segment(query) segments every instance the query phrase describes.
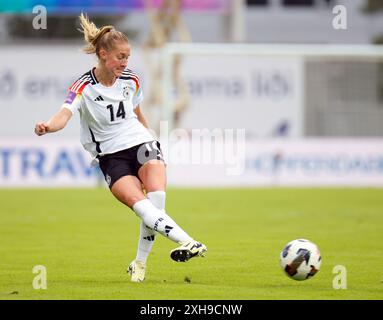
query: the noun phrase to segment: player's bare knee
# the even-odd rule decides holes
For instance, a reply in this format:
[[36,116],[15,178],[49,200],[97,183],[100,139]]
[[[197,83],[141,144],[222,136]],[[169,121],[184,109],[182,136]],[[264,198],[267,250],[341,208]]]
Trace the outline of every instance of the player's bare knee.
[[124,194],[123,196],[119,197],[119,200],[126,205],[131,208],[133,207],[133,205],[139,201],[146,199],[144,195],[134,195]]

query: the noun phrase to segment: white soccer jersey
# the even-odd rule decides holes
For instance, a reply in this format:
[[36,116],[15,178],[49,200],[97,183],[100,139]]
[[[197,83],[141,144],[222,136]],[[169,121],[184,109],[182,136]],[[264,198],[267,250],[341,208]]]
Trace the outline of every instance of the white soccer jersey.
[[95,76],[93,68],[82,76],[70,87],[68,95],[63,107],[67,108],[73,113],[77,110],[79,111],[81,123],[81,142],[83,146],[93,157],[112,153],[129,148],[142,143],[154,140],[151,134],[141,123],[137,118],[134,110],[139,104],[143,98],[138,76],[129,69],[125,69],[123,73],[115,82],[112,86],[107,87],[98,82]]

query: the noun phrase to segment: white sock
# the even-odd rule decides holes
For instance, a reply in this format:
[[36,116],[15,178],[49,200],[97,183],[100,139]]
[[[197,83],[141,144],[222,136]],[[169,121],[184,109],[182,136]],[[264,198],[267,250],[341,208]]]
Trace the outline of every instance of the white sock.
[[156,231],[167,237],[173,241],[179,243],[193,239],[184,231],[163,211],[155,207],[149,199],[145,199],[134,203],[133,208],[134,212],[138,215],[147,226]]
[[152,192],[148,192],[147,194],[147,198],[152,202],[154,206],[161,210],[165,210],[166,193],[163,191],[156,191]]
[[[157,232],[147,227],[145,223],[141,220],[140,229],[140,233],[137,251],[136,260],[146,263],[148,256],[152,249]],[[156,207],[161,210],[164,210],[165,208],[166,193],[163,191],[156,191],[147,193],[147,197],[152,203]]]

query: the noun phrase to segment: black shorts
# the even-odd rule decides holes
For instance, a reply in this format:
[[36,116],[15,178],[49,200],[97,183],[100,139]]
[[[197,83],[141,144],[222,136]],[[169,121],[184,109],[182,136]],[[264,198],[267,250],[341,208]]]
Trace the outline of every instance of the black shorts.
[[123,176],[132,175],[138,177],[138,172],[142,165],[148,161],[153,160],[159,160],[164,161],[159,141],[151,141],[123,150],[111,154],[107,154],[99,157],[99,164],[109,188],[111,188],[116,181]]

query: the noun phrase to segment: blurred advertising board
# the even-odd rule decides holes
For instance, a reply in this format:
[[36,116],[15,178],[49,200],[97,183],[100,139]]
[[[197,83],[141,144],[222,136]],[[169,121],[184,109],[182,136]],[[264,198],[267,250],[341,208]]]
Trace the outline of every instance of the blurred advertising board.
[[[350,187],[383,187],[383,139],[300,139],[286,140],[280,139],[244,140],[235,138],[232,142],[225,134],[222,139],[215,139],[214,143],[207,140],[169,137],[168,141],[161,140],[164,156],[167,162],[168,182],[170,186],[187,187],[274,187],[278,186],[299,187],[316,187],[327,186]],[[53,135],[26,139],[0,139],[0,187],[89,187],[99,185],[106,186],[103,177],[97,167],[90,168],[90,157],[82,148],[78,140],[54,138]]]
[[[184,165],[180,162],[169,166],[169,181],[178,186],[187,186],[218,187],[222,186],[235,187],[272,187],[276,186],[297,187],[324,187],[328,186],[349,187],[383,187],[383,139],[321,139],[308,138],[304,139],[247,139],[244,148],[237,145],[233,148],[230,141],[217,146],[210,151],[212,161],[208,163],[201,161],[194,164],[190,161]],[[193,143],[187,142],[184,150],[202,150],[202,147],[193,147]],[[215,154],[224,154],[223,158],[213,158]],[[205,159],[210,157],[203,155]],[[221,153],[217,148],[223,150]]]
[[[190,130],[198,128],[246,129],[247,135],[253,137],[267,137],[274,136],[299,137],[303,135],[303,86],[302,61],[297,57],[216,56],[212,57],[196,55],[184,56],[180,69],[181,81],[186,84],[188,94],[187,103],[178,114],[178,121],[174,126]],[[29,136],[35,122],[49,118],[60,108],[72,83],[97,63],[95,58],[81,52],[78,46],[20,46],[5,46],[0,52],[0,59],[8,63],[0,65],[0,109],[3,115],[0,121],[0,136]],[[143,109],[153,126],[159,123],[163,114],[161,103],[157,101],[157,105],[148,105],[152,86],[162,81],[153,80],[143,51],[133,47],[131,59],[129,65],[140,77],[144,95]],[[79,134],[79,119],[73,119],[65,130],[60,134],[66,137],[73,137]],[[161,66],[160,58],[155,65]],[[13,126],[16,118],[19,125]],[[164,89],[159,88],[160,96]]]

